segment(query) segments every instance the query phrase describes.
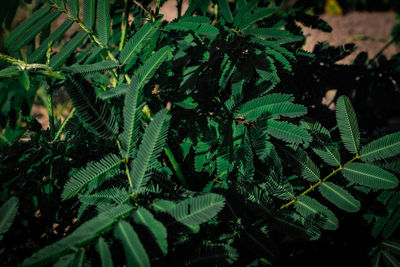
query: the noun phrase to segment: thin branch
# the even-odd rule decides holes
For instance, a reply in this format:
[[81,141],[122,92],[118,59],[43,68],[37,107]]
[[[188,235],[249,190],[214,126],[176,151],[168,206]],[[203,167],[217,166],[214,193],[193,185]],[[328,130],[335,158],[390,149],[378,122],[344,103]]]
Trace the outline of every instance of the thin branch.
[[[307,194],[311,191],[314,191],[316,187],[317,187],[328,179],[335,174],[343,169],[345,165],[346,165],[360,158],[360,157],[358,154],[355,156],[349,161],[343,165],[340,165],[338,168],[334,170],[324,178],[322,179],[321,179],[309,188],[300,194],[299,196],[303,196]],[[287,203],[283,205],[282,205],[280,209],[283,209],[288,207],[298,201],[298,198],[296,197],[295,196],[292,200]]]

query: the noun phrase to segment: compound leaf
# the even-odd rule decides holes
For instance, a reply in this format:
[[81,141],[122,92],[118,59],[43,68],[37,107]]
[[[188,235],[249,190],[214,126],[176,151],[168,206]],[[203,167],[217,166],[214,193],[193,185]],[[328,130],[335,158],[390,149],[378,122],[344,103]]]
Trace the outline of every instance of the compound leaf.
[[357,212],[360,208],[360,202],[354,198],[351,194],[341,187],[334,184],[330,182],[324,182],[319,186],[319,190],[322,195],[331,202],[340,208],[348,212]]
[[137,266],[146,267],[150,266],[150,261],[148,256],[137,234],[131,225],[125,221],[121,221],[115,226],[114,233],[115,237],[121,241],[123,245],[127,261],[127,267],[132,266],[130,267]]
[[341,137],[347,150],[352,153],[357,154],[359,153],[360,137],[356,115],[349,99],[347,96],[340,96],[337,101],[336,108],[336,114],[337,122],[339,129]]
[[363,163],[350,163],[343,166],[342,172],[345,178],[354,183],[370,187],[374,189],[388,189],[395,188],[398,184],[398,180],[393,174],[374,165]]

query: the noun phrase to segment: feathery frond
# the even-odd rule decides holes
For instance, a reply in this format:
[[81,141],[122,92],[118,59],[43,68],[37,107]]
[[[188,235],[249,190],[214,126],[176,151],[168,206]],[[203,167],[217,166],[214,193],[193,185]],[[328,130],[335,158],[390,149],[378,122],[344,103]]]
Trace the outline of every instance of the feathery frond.
[[148,256],[137,234],[129,223],[125,221],[121,221],[114,227],[114,234],[117,239],[121,240],[125,253],[127,261],[127,266],[135,266],[146,267],[150,266],[150,261]]
[[96,10],[97,18],[96,25],[97,35],[101,43],[107,48],[108,44],[110,38],[111,24],[111,20],[109,6],[109,1],[107,0],[97,0],[97,12]]
[[163,224],[154,218],[153,214],[146,209],[142,207],[139,207],[133,215],[133,220],[134,218],[135,223],[141,224],[147,227],[150,232],[151,232],[162,252],[165,256],[167,254],[168,250],[167,234],[167,230]]
[[5,47],[9,47],[11,45],[22,35],[36,22],[45,16],[50,11],[50,7],[46,6],[36,11],[27,19],[20,24],[9,34],[4,42]]
[[360,208],[360,202],[353,197],[350,193],[341,187],[334,184],[330,182],[324,182],[319,186],[319,190],[322,195],[331,202],[340,208],[348,212],[357,212]]
[[100,257],[102,267],[113,267],[114,265],[112,259],[112,255],[111,253],[108,245],[104,239],[105,238],[100,237],[97,242],[96,247],[96,249]]
[[74,21],[68,20],[67,20],[62,24],[42,42],[40,46],[36,49],[34,51],[30,57],[30,59],[29,57],[31,63],[36,62],[43,58],[45,55],[48,48],[49,43],[54,42],[59,40],[68,29],[72,26],[73,22]]
[[126,153],[125,157],[128,157],[132,152],[135,146],[138,136],[138,129],[141,112],[138,108],[138,106],[141,102],[143,94],[143,87],[150,79],[165,60],[171,55],[172,49],[168,45],[159,50],[148,59],[143,66],[138,69],[136,75],[133,77],[128,89],[125,97],[123,113],[124,121],[124,129],[120,137],[121,142]]
[[312,138],[311,136],[306,130],[299,127],[293,124],[287,122],[281,121],[277,121],[271,119],[267,121],[267,125],[266,132],[270,135],[278,139],[280,139],[284,141],[289,143],[300,144],[306,144],[310,142],[311,142]]
[[303,195],[305,196],[299,196],[297,201],[294,203],[296,209],[301,215],[305,217],[309,216],[313,216],[321,214],[325,219],[326,220],[322,226],[322,228],[326,229],[327,230],[336,230],[338,227],[338,220],[334,213],[325,206],[320,203],[316,200],[308,196]]
[[350,101],[347,96],[340,96],[337,101],[336,110],[336,114],[337,122],[340,132],[341,137],[347,150],[352,153],[357,154],[359,153],[360,138],[360,134],[359,132],[357,119],[354,110]]
[[87,32],[81,31],[75,36],[55,55],[51,59],[50,66],[55,69],[56,69],[62,65],[70,55],[74,52],[77,47],[79,47],[87,36]]
[[141,27],[136,33],[127,43],[122,50],[120,54],[119,59],[122,65],[126,65],[125,72],[129,70],[136,60],[136,56],[145,45],[154,35],[157,31],[158,27],[158,23],[155,24],[148,22]]
[[93,28],[95,20],[95,13],[96,7],[95,9],[96,0],[83,0],[83,21],[85,26],[90,30]]
[[90,182],[98,178],[108,172],[112,171],[117,172],[118,168],[121,163],[121,159],[117,156],[113,154],[111,154],[98,161],[89,162],[86,167],[81,169],[74,175],[69,179],[64,188],[62,195],[62,199],[65,200],[73,197],[85,186]]
[[159,111],[146,129],[144,134],[135,159],[134,160],[131,165],[130,174],[132,178],[132,182],[133,192],[136,194],[143,192],[146,185],[150,177],[146,175],[146,171],[150,169],[153,163],[157,158],[161,152],[165,144],[167,137],[169,125],[170,117],[167,113],[166,109]]
[[203,195],[183,200],[177,204],[171,209],[168,210],[168,213],[172,216],[179,222],[184,223],[182,224],[197,225],[203,223],[209,220],[218,214],[219,211],[224,207],[225,203],[225,198],[220,195],[212,193],[208,193]]
[[378,139],[373,141],[366,145],[361,148],[360,155],[360,159],[364,161],[372,161],[384,159],[400,154],[400,131],[392,134],[386,135]]
[[0,208],[0,240],[2,240],[4,235],[8,230],[11,226],[17,213],[19,204],[19,200],[17,197],[13,196],[4,203]]
[[397,187],[398,183],[398,180],[393,174],[374,165],[363,163],[354,163],[354,162],[345,165],[342,170],[343,175],[351,182],[370,187],[374,189],[389,189]]
[[65,67],[62,68],[63,71],[72,73],[85,74],[95,72],[104,72],[105,70],[109,70],[114,68],[118,68],[120,65],[117,63],[111,60],[107,60],[105,61],[104,61],[92,64],[85,64],[83,65],[75,64],[71,66]]
[[118,130],[118,127],[115,116],[108,104],[99,98],[98,98],[94,89],[81,75],[74,75],[68,81],[66,88],[73,105],[77,110],[80,119],[90,126],[91,129],[101,137],[107,139],[111,139],[115,138]]

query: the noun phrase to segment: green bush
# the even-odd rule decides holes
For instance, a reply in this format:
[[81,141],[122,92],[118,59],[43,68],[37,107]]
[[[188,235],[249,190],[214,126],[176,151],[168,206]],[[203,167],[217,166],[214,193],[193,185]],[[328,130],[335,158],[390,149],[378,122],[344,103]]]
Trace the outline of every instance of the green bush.
[[[368,261],[395,265],[400,246],[398,232],[400,208],[398,183],[400,144],[400,132],[390,133],[374,140],[361,136],[355,111],[348,96],[337,97],[334,125],[327,128],[315,120],[315,105],[309,105],[306,94],[302,97],[284,86],[300,79],[297,72],[301,66],[318,63],[323,70],[316,53],[307,53],[301,49],[304,38],[294,21],[302,21],[310,26],[328,30],[330,26],[318,18],[282,4],[266,1],[212,1],[213,9],[209,11],[209,1],[192,0],[186,13],[171,23],[162,20],[158,8],[166,1],[157,1],[155,11],[147,10],[147,3],[102,0],[66,1],[39,2],[33,14],[10,33],[5,41],[8,53],[0,56],[4,64],[0,71],[2,140],[1,145],[2,199],[5,203],[0,209],[0,232],[2,240],[0,258],[2,264],[81,266],[85,265],[104,266],[232,265],[245,266],[270,265],[294,266],[295,254],[305,254],[301,262],[310,265],[322,264],[317,256],[308,255],[310,246],[330,246],[332,252],[341,242],[340,236],[347,236],[345,249],[357,233],[342,233],[351,220],[364,222],[362,235],[372,236],[365,245],[361,239],[356,244],[371,251],[370,258],[356,259],[361,265]],[[44,131],[28,113],[36,95],[40,95],[49,108],[50,128]],[[67,92],[73,108],[63,121],[54,114],[56,94]],[[68,42],[61,37],[76,22],[81,28]],[[62,14],[66,14],[66,21],[51,32],[49,24]],[[128,13],[135,18],[130,25]]]

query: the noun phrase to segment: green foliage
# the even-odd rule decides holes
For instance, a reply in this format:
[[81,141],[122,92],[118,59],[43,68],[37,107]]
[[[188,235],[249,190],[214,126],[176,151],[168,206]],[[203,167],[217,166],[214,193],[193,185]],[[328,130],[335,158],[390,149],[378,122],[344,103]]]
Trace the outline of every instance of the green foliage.
[[14,220],[18,210],[19,201],[17,197],[12,197],[0,207],[0,213],[1,217],[0,222],[0,240],[3,239],[3,235],[8,231],[12,224]]
[[[336,61],[352,49],[331,50],[320,43],[312,54],[301,49],[304,37],[295,22],[329,31],[329,25],[309,13],[308,4],[290,6],[290,1],[189,1],[189,9],[182,15],[182,1],[177,1],[178,18],[171,22],[163,21],[159,11],[164,1],[156,1],[156,9],[149,9],[150,1],[138,1],[76,0],[38,2],[32,15],[9,33],[5,43],[9,54],[0,54],[0,114],[1,136],[0,171],[5,178],[1,188],[0,232],[3,243],[0,247],[0,262],[5,265],[40,266],[152,266],[253,266],[260,264],[291,266],[300,250],[315,255],[308,247],[342,247],[338,240],[358,240],[354,233],[343,234],[354,217],[367,221],[372,241],[367,243],[372,263],[393,265],[398,263],[399,246],[400,208],[398,184],[400,144],[400,132],[377,136],[373,142],[364,132],[364,121],[357,122],[358,106],[353,107],[349,97],[342,93],[336,100],[336,111],[325,118],[319,102],[309,102],[310,95],[336,87],[322,86],[323,75],[337,71]],[[35,99],[44,104],[49,114],[49,129],[44,129],[29,115]],[[314,91],[301,91],[304,78],[310,78]],[[63,13],[66,20],[54,30],[49,25]],[[75,24],[78,28],[67,43],[61,38]],[[67,118],[58,106],[69,107],[69,102],[73,105]],[[308,266],[312,258],[304,256]],[[318,122],[323,117],[326,128]]]

